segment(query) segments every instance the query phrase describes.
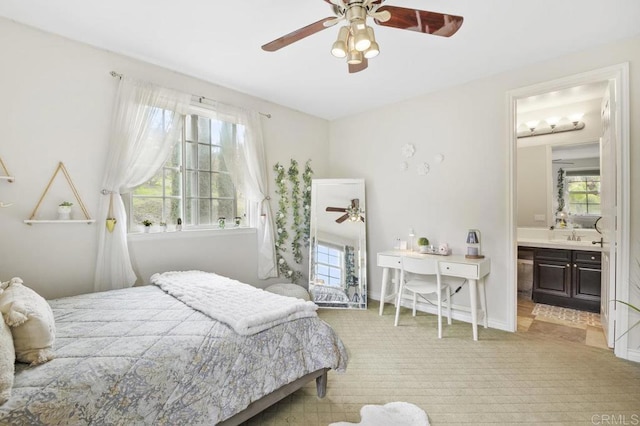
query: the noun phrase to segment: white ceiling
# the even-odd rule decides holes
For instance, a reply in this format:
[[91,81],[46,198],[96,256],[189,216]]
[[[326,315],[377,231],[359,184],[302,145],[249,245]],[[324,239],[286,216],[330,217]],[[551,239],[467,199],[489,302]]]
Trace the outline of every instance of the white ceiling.
[[381,53],[369,62],[369,68],[357,74],[349,74],[344,60],[333,58],[329,51],[339,28],[332,27],[273,53],[261,51],[260,46],[287,33],[331,15],[330,5],[322,0],[252,0],[236,1],[194,0],[111,0],[102,2],[82,0],[0,0],[0,16],[95,46],[162,66],[326,119],[334,119],[501,72],[585,49],[589,47],[640,34],[640,0],[423,0],[387,0],[385,4],[465,16],[463,27],[451,39],[374,25]]

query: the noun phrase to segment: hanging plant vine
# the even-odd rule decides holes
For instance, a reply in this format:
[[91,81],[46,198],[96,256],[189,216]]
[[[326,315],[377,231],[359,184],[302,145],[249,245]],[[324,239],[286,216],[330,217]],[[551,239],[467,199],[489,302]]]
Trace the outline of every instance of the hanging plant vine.
[[[309,241],[310,210],[311,196],[311,183],[313,172],[310,165],[311,160],[307,160],[302,177],[302,189],[298,162],[292,158],[288,169],[278,162],[274,166],[276,185],[276,193],[279,197],[278,210],[275,216],[276,228],[276,256],[279,273],[294,282],[302,278],[302,273],[292,268],[283,255],[288,250],[287,242],[290,237],[290,230],[293,235],[290,245],[294,262],[298,264],[302,264],[303,256],[301,246],[303,242],[306,247]],[[290,226],[287,221],[289,212],[291,212],[292,222]]]
[[558,169],[557,184],[557,200],[558,204],[556,212],[561,213],[564,209],[565,205],[564,196],[564,174],[565,172],[563,168]]
[[288,175],[291,186],[291,207],[293,223],[292,228],[294,234],[291,243],[292,252],[294,261],[299,265],[302,261],[301,240],[303,235],[301,225],[303,220],[300,214],[300,203],[301,199],[299,172],[297,160],[291,159],[288,171]]

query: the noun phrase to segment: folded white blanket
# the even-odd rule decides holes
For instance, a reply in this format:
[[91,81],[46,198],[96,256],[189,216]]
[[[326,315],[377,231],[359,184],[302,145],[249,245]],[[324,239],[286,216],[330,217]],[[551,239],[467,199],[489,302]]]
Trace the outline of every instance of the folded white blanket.
[[282,323],[300,318],[317,316],[317,306],[313,302],[268,292],[244,283],[214,274],[201,271],[173,271],[153,275],[150,281],[180,301],[212,318],[228,325],[241,335],[251,335],[270,328]]

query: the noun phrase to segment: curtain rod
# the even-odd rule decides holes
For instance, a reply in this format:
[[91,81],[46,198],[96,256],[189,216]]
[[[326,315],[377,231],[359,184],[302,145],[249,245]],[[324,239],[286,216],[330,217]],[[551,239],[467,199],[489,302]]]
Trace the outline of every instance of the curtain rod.
[[[216,102],[215,100],[204,97],[206,96],[198,95],[191,95],[193,96],[197,98],[201,104],[204,100],[210,100]],[[115,78],[122,79],[124,75],[111,70],[110,75]],[[265,116],[265,117],[270,119],[272,116],[270,113],[258,112],[260,115]]]

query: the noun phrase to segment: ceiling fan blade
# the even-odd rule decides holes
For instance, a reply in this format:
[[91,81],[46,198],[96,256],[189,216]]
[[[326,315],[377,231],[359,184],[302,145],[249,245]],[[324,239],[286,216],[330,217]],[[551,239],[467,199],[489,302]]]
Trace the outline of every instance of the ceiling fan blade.
[[360,64],[348,64],[349,72],[350,73],[356,73],[361,71],[367,68],[368,66],[368,60],[364,57],[362,61]]
[[[346,5],[344,1],[342,0],[325,0],[325,2],[344,8],[346,8]],[[368,1],[368,3],[375,4],[380,4],[385,0],[370,0],[372,1]]]
[[430,34],[446,37],[449,37],[456,33],[461,26],[464,18],[461,16],[451,15],[394,6],[383,6],[377,9],[377,12],[386,11],[391,12],[391,18],[386,22],[375,20],[376,23],[380,25]]
[[329,212],[346,212],[347,210],[346,208],[330,207],[326,207],[326,211]]
[[325,2],[326,2],[333,5],[344,8],[346,7],[346,5],[343,0],[325,0]]
[[294,31],[270,42],[262,46],[263,50],[271,52],[276,51],[293,43],[327,28],[324,24],[329,21],[335,20],[335,17],[331,16],[323,19]]
[[344,214],[344,215],[340,217],[337,219],[336,220],[337,223],[341,223],[348,219],[349,217],[349,215],[348,214]]

